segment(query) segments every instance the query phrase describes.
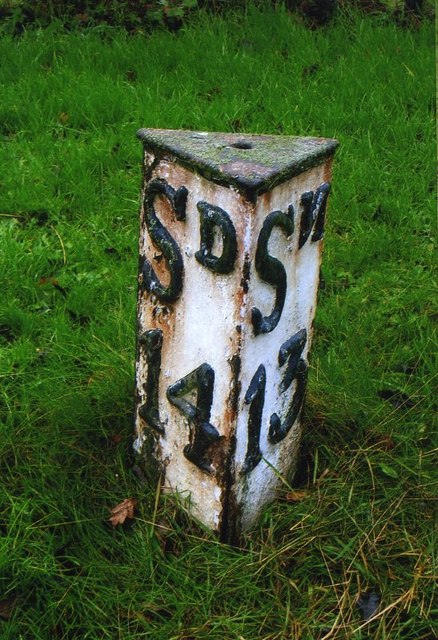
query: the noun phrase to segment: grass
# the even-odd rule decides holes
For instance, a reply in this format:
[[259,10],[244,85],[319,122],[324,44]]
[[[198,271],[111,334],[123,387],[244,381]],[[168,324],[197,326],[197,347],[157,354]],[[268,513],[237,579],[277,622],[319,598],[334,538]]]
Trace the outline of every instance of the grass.
[[[0,290],[0,471],[0,636],[5,640],[153,638],[157,640],[222,639],[308,640],[321,639],[433,640],[434,632],[436,563],[434,433],[434,229],[433,132],[434,128],[433,27],[429,22],[404,30],[382,17],[342,19],[328,29],[311,33],[284,11],[249,9],[245,15],[205,19],[202,15],[176,36],[163,31],[130,37],[114,28],[66,34],[53,29],[29,32],[14,40],[5,33],[0,40]],[[222,544],[186,517],[174,503],[137,478],[131,452],[137,249],[141,148],[134,135],[140,126],[333,136],[342,142],[336,160],[306,408],[302,461],[295,485],[303,494],[297,503],[286,492],[265,513],[240,550]],[[138,516],[130,526],[113,529],[107,523],[109,509],[128,496],[139,498]],[[376,618],[366,621],[359,606],[371,593],[381,600]]]

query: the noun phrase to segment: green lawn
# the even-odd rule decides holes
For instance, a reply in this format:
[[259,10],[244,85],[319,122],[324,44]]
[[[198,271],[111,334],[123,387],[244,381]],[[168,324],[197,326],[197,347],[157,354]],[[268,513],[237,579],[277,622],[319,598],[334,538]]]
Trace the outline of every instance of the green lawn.
[[[436,570],[434,427],[434,265],[434,35],[431,21],[404,30],[383,17],[347,19],[320,31],[306,30],[291,14],[251,9],[246,16],[198,18],[176,35],[163,31],[131,37],[110,28],[87,32],[32,31],[16,39],[0,36],[0,508],[0,637],[4,640],[98,639],[211,640],[302,640],[343,639],[432,640]],[[258,527],[245,538],[242,550],[226,546],[190,521],[171,499],[160,496],[137,476],[132,454],[138,216],[142,149],[134,134],[141,126],[337,137],[341,144],[336,157],[304,423],[305,437],[296,487],[302,494],[297,503],[283,496],[266,511]],[[139,500],[137,516],[130,526],[114,529],[107,523],[110,508],[131,495]],[[368,623],[358,605],[371,595],[380,598],[378,617]]]

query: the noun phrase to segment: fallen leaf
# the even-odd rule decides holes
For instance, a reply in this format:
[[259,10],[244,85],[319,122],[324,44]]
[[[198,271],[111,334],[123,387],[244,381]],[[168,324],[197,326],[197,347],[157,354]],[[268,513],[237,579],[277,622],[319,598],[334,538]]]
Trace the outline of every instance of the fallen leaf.
[[108,521],[114,526],[122,525],[127,519],[132,519],[134,516],[134,511],[137,504],[138,500],[134,498],[128,498],[123,501],[111,510],[111,516]]
[[380,603],[380,597],[377,593],[371,592],[365,592],[360,595],[358,600],[357,605],[361,612],[363,620],[369,620],[376,613]]
[[286,500],[292,502],[299,502],[305,499],[308,495],[309,494],[305,491],[291,491],[286,494]]
[[7,620],[10,618],[17,602],[17,597],[14,595],[10,595],[10,596],[0,601],[0,618]]

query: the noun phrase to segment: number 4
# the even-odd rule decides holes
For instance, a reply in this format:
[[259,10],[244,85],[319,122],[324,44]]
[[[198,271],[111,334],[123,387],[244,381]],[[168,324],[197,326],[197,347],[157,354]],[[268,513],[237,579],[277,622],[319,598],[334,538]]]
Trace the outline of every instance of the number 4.
[[[170,386],[167,390],[167,397],[170,403],[177,407],[188,420],[190,425],[190,444],[185,446],[183,452],[186,458],[200,469],[209,474],[213,473],[211,462],[206,455],[211,445],[222,438],[216,428],[209,422],[214,390],[214,371],[210,365],[204,363],[193,371]],[[193,390],[197,390],[196,406],[183,397]]]

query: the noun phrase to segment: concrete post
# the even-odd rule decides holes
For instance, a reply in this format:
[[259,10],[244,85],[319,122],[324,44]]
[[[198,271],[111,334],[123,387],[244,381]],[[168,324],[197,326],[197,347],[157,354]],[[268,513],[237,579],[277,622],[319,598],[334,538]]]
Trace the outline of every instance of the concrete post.
[[223,539],[231,539],[253,524],[264,505],[272,500],[282,479],[293,473],[300,439],[300,413],[305,395],[309,353],[316,302],[327,199],[330,188],[331,166],[337,141],[326,139],[141,129],[138,134],[144,145],[144,188],[142,192],[138,315],[137,398],[135,450],[145,457],[144,466],[154,465],[161,471],[164,489],[188,497],[191,512],[208,527],[221,533]]

